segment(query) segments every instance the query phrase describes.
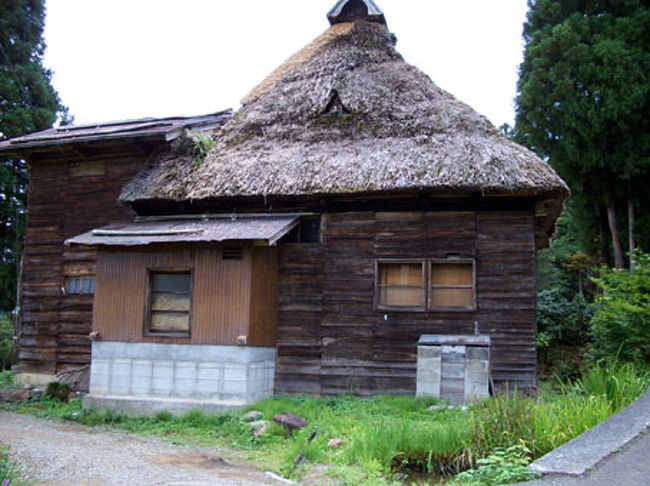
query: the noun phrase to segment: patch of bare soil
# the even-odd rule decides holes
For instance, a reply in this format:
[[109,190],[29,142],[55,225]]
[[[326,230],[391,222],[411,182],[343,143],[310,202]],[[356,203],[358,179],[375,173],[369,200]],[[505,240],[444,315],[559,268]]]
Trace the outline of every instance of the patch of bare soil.
[[117,485],[140,486],[164,485],[171,486],[257,486],[277,484],[262,472],[233,459],[225,459],[224,456],[236,457],[228,451],[194,448],[172,445],[153,438],[144,438],[123,433],[93,429],[6,412],[0,412],[0,442],[10,448],[10,457],[21,469],[23,478],[39,486],[113,486]]

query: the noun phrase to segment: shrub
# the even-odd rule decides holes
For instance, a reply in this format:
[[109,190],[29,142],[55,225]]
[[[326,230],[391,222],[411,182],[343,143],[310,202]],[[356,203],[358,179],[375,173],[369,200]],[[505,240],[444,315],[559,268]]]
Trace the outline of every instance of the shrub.
[[4,313],[0,313],[0,371],[7,369],[14,363],[16,358],[13,338],[14,334],[14,329],[9,314],[2,312]]
[[67,401],[71,390],[68,385],[55,382],[51,382],[47,384],[44,394],[44,398],[49,399],[63,401]]
[[12,389],[16,388],[15,378],[13,373],[8,370],[0,371],[0,389]]
[[637,253],[633,256],[637,267],[632,271],[617,269],[603,269],[600,277],[594,280],[601,292],[596,297],[593,317],[591,321],[591,332],[593,341],[592,352],[594,360],[603,359],[610,361],[635,362],[646,366],[650,365],[650,254]]
[[539,334],[550,344],[557,343],[564,343],[573,345],[585,343],[588,338],[590,310],[588,302],[582,294],[578,293],[570,297],[560,287],[539,291],[537,298],[537,318]]

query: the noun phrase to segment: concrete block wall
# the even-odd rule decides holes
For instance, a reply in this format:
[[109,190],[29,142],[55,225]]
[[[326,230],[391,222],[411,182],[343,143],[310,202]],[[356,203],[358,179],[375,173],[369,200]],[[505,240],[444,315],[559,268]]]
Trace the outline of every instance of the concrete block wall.
[[489,396],[490,354],[489,342],[479,338],[469,339],[465,336],[428,336],[429,339],[421,339],[418,348],[416,396],[429,396],[455,404],[459,404],[477,400]]
[[238,346],[171,345],[152,343],[93,342],[90,384],[90,396],[95,397],[117,397],[196,400],[205,401],[250,402],[272,396],[273,392],[275,361],[275,349]]

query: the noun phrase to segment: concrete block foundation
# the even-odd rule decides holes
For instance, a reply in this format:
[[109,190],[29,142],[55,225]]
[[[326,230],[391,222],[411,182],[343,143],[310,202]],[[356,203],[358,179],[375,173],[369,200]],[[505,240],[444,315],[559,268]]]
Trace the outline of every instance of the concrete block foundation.
[[148,414],[166,410],[177,414],[193,409],[208,411],[221,411],[241,407],[254,401],[272,396],[273,392],[276,352],[274,348],[257,348],[241,346],[176,345],[172,344],[104,342],[95,341],[92,346],[92,358],[90,380],[90,393],[83,403],[94,408],[108,408],[129,413]]

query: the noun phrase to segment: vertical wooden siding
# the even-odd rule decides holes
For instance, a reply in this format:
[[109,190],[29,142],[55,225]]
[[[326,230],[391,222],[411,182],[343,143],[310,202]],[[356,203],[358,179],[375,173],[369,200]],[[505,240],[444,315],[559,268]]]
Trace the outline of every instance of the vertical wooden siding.
[[[246,335],[250,346],[275,346],[276,321],[274,315],[276,298],[275,285],[277,270],[277,251],[267,248],[245,248],[241,260],[223,260],[221,246],[200,247],[187,245],[175,245],[162,248],[146,247],[138,249],[122,249],[102,250],[98,253],[97,266],[97,284],[93,324],[93,329],[99,332],[102,340],[124,342],[151,342],[236,345],[238,336]],[[191,334],[190,339],[143,337],[149,270],[181,269],[191,269],[193,277],[191,320]]]
[[65,150],[50,153],[32,161],[28,199],[28,210],[23,267],[22,308],[19,342],[19,363],[31,371],[54,372],[60,369],[90,362],[90,345],[87,336],[90,331],[92,315],[92,296],[63,296],[61,291],[66,273],[70,275],[94,274],[95,251],[64,248],[63,241],[67,238],[112,222],[132,219],[132,211],[116,201],[124,184],[137,172],[144,162],[145,156],[139,156],[137,151],[108,145],[101,157],[82,155]]
[[[310,393],[328,395],[347,393],[366,395],[380,393],[415,393],[417,341],[421,334],[473,334],[475,321],[479,322],[481,332],[494,337],[492,376],[498,385],[508,381],[522,388],[535,387],[534,241],[532,212],[474,212],[353,213],[328,214],[323,244],[310,245],[286,245],[281,248],[278,365],[276,372],[276,392],[282,394]],[[444,258],[449,252],[476,259],[478,304],[477,311],[449,312],[383,312],[374,310],[374,261],[378,258]],[[312,305],[298,316],[293,311],[308,303]]]

